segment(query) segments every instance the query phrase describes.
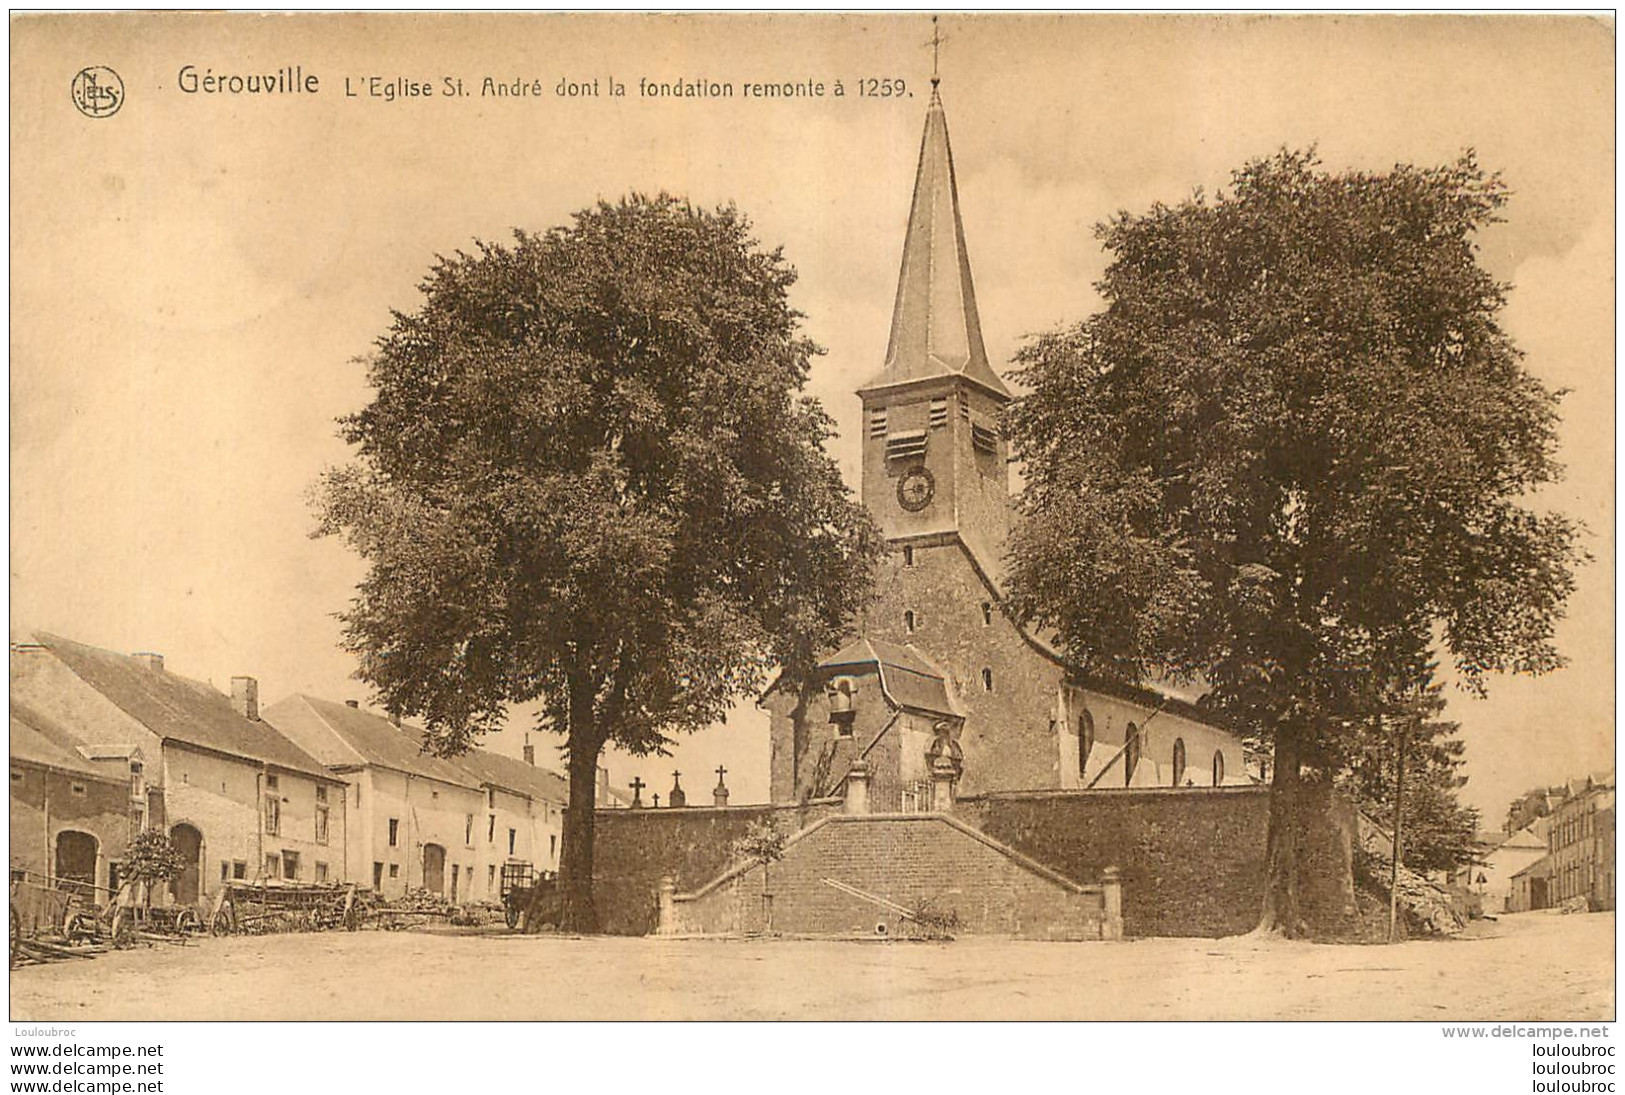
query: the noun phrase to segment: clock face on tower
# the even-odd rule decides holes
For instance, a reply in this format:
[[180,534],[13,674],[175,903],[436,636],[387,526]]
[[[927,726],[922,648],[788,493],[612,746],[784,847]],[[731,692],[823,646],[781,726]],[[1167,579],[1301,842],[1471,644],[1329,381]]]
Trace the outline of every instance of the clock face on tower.
[[928,469],[922,466],[915,466],[906,471],[898,481],[897,494],[899,503],[904,510],[911,512],[918,512],[930,504],[934,494],[934,478]]

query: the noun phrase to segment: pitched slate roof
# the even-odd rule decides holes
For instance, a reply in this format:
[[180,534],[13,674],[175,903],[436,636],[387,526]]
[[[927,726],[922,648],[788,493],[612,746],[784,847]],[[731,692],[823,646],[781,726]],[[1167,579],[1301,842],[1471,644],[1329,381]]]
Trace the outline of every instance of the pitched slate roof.
[[[467,753],[446,759],[448,763],[466,772],[481,784],[488,784],[538,800],[566,803],[568,795],[568,784],[560,774],[490,750],[475,748]],[[403,727],[404,734],[421,745],[422,732],[414,727]]]
[[162,739],[250,760],[333,782],[340,782],[313,757],[265,723],[244,718],[233,707],[229,697],[210,685],[163,670],[150,669],[134,658],[41,632],[35,638],[83,681]]
[[421,741],[394,725],[387,717],[341,703],[296,693],[268,709],[265,714],[274,724],[295,716],[289,712],[289,705],[301,705],[332,733],[339,751],[329,752],[311,744],[311,748],[321,753],[326,762],[340,768],[349,764],[370,764],[477,791],[481,782],[468,771],[446,760],[420,752]]
[[58,734],[50,734],[39,728],[46,721],[14,702],[10,706],[9,733],[11,758],[16,761],[49,768],[105,782],[123,784],[129,782],[128,765],[122,774],[86,759],[60,740]]
[[934,713],[964,717],[950,697],[944,674],[912,646],[903,646],[875,639],[859,638],[834,655],[818,664],[818,671],[837,672],[844,668],[875,665],[885,694],[898,706]]
[[957,186],[945,115],[938,92],[933,89],[923,132],[911,209],[905,238],[885,368],[863,390],[947,375],[960,375],[1007,399],[1010,393],[987,360],[958,200]]

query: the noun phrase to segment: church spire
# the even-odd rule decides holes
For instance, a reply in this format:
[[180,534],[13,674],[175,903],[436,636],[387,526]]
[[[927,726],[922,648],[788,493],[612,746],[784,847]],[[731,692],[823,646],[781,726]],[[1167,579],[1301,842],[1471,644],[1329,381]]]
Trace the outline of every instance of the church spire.
[[934,64],[931,97],[924,128],[885,365],[880,373],[863,390],[940,376],[961,375],[1007,399],[1010,394],[987,360],[959,208],[952,153]]

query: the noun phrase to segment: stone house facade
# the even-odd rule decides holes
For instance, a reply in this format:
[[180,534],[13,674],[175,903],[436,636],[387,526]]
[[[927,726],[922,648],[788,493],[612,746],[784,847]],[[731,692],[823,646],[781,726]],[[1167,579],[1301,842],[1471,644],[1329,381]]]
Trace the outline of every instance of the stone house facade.
[[131,837],[145,825],[147,803],[143,759],[138,750],[123,758],[91,760],[80,749],[79,743],[69,734],[14,702],[10,709],[10,779],[9,814],[12,879],[47,887],[81,884],[100,900],[119,886],[120,865]]
[[422,752],[422,731],[360,708],[359,704],[295,694],[266,709],[266,720],[349,782],[348,808],[355,819],[354,835],[347,850],[350,877],[392,898],[413,889],[424,889],[458,902],[499,899],[503,864],[522,861],[544,871],[557,869],[566,786],[560,777],[532,764],[479,749],[460,758],[439,758]]
[[1570,793],[1548,817],[1549,857],[1549,900],[1553,906],[1577,898],[1584,898],[1592,911],[1613,910],[1616,906],[1614,838],[1615,789],[1613,772],[1571,783]]
[[149,757],[142,773],[146,801],[133,804],[143,813],[139,824],[166,830],[187,862],[188,867],[157,902],[202,903],[227,879],[344,880],[346,825],[344,782],[258,718],[257,683],[250,677],[235,678],[231,697],[210,685],[170,673],[158,654],[123,655],[42,633],[35,642],[12,644],[9,676],[13,700],[93,754]]

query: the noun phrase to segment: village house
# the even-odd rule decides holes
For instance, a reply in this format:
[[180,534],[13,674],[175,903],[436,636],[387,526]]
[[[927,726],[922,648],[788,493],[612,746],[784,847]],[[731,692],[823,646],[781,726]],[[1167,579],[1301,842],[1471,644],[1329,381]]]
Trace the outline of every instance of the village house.
[[559,775],[534,765],[533,747],[527,745],[524,761],[479,748],[453,759],[424,754],[422,730],[362,709],[356,701],[339,702],[295,694],[266,709],[265,719],[350,782],[350,808],[357,821],[349,854],[352,877],[391,897],[422,888],[457,902],[500,899],[502,868],[507,863],[523,864],[547,873],[558,869],[567,786]]
[[1481,911],[1490,915],[1511,910],[1513,878],[1530,865],[1546,855],[1548,849],[1547,832],[1550,819],[1536,816],[1529,824],[1513,833],[1482,833],[1478,839],[1487,850],[1480,861],[1463,868],[1465,888],[1478,899]]
[[[160,654],[123,655],[42,633],[32,642],[12,643],[10,665],[11,702],[33,728],[72,742],[80,755],[123,768],[131,823],[166,830],[188,866],[158,900],[197,904],[228,879],[344,880],[346,827],[344,784],[317,761],[259,719],[256,679],[234,677],[230,697],[208,684],[167,672]],[[104,837],[97,837],[97,882],[117,882],[117,860]],[[19,842],[14,818],[12,861],[29,854]],[[70,862],[79,871],[88,854],[83,843]],[[55,848],[52,872],[61,873],[61,852]],[[131,782],[140,774],[142,796]],[[38,832],[40,821],[20,830]]]
[[131,837],[146,826],[148,795],[144,777],[144,757],[138,748],[126,746],[107,757],[106,750],[91,750],[48,719],[13,701],[10,706],[10,865],[13,879],[51,888],[81,886],[87,896],[111,894],[120,884],[120,865]]
[[420,888],[458,900],[466,897],[486,833],[487,795],[476,776],[446,761],[421,753],[419,743],[386,717],[361,710],[356,702],[337,702],[295,693],[266,708],[265,717],[270,724],[348,782],[348,810],[354,818],[353,837],[347,848],[348,871],[354,880],[392,898]]
[[[564,810],[569,785],[560,775],[534,765],[534,746],[525,744],[523,761],[479,747],[449,760],[478,781],[486,796],[485,808],[478,821],[483,825],[476,837],[476,878],[468,884],[467,898],[499,900],[501,871],[504,863],[524,863],[549,874],[558,870]],[[421,734],[410,727],[404,729],[408,737],[421,745]]]
[[1567,796],[1549,816],[1550,879],[1548,897],[1553,906],[1583,897],[1592,912],[1615,909],[1614,819],[1615,807],[1615,781],[1613,771],[1571,782]]

